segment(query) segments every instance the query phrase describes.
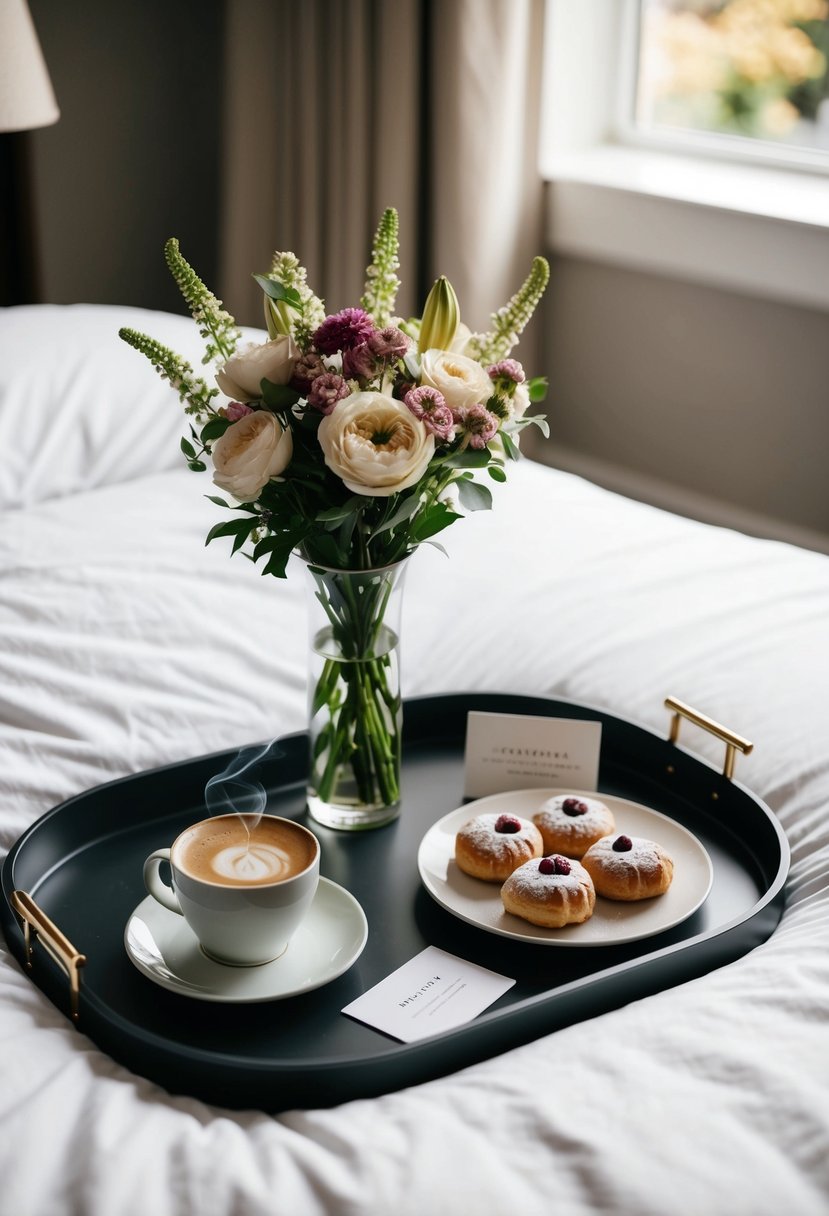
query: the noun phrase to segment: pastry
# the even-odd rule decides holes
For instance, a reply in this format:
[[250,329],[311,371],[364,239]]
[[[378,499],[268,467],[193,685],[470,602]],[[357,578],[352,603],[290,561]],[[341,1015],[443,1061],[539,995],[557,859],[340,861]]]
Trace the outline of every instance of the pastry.
[[558,795],[549,799],[533,817],[533,821],[541,832],[545,853],[559,853],[571,858],[580,859],[592,844],[615,830],[614,816],[608,807],[598,799],[573,795]]
[[460,869],[475,878],[502,882],[519,866],[530,859],[540,857],[543,852],[542,838],[538,829],[528,820],[506,814],[482,814],[465,823],[457,834],[455,842],[455,860]]
[[555,855],[527,862],[514,871],[503,884],[501,896],[505,910],[535,925],[551,928],[560,928],[566,925],[581,923],[589,919],[595,907],[596,894],[590,875],[577,860]]
[[615,837],[607,836],[591,846],[581,861],[591,876],[598,894],[609,899],[627,901],[647,899],[663,894],[670,886],[674,870],[674,861],[664,848],[654,841],[644,838],[621,835]]

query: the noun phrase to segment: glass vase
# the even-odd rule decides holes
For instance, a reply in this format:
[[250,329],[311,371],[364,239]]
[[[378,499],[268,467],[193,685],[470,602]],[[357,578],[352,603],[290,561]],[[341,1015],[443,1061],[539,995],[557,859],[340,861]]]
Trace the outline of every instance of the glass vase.
[[396,818],[400,809],[402,707],[399,652],[403,581],[407,564],[405,560],[384,568],[344,571],[306,563],[308,599],[309,641],[308,706],[310,746],[310,768],[307,795],[309,813],[318,823],[340,830],[360,830],[382,826]]

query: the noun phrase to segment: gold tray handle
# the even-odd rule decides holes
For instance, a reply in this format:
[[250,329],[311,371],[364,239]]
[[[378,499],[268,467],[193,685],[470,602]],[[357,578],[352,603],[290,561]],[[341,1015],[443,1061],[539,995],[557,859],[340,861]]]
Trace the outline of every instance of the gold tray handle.
[[73,1022],[77,1023],[79,1015],[80,968],[87,962],[86,956],[80,953],[42,910],[28,893],[16,889],[11,896],[12,907],[21,919],[23,926],[26,966],[29,971],[32,967],[33,933],[49,954],[67,975],[70,988],[70,1013]]
[[673,713],[668,741],[676,744],[678,740],[681,718],[685,718],[722,740],[726,745],[726,749],[723,776],[730,780],[733,778],[736,754],[738,750],[744,754],[749,754],[753,749],[754,744],[674,697],[667,697],[664,706]]

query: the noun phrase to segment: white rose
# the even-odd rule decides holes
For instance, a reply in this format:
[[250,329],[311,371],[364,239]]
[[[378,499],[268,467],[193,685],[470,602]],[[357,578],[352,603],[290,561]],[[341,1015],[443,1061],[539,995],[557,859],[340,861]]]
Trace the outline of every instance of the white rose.
[[275,416],[268,411],[260,410],[248,414],[231,425],[213,445],[214,483],[241,502],[254,502],[271,477],[277,476],[287,467],[292,455],[292,438],[290,430],[284,430]]
[[477,404],[484,404],[493,393],[493,385],[488,374],[476,361],[464,355],[437,349],[432,349],[423,353],[421,361],[421,383],[439,390],[444,397],[448,406],[455,411]]
[[261,399],[261,380],[266,379],[275,384],[282,385],[287,384],[293,373],[294,364],[300,353],[291,336],[281,335],[273,340],[262,344],[249,344],[234,355],[216,373],[215,377],[220,390],[230,398],[244,403]]
[[357,392],[340,401],[331,414],[323,418],[317,432],[327,466],[340,478],[352,493],[385,497],[416,484],[423,475],[434,453],[434,437],[401,401],[377,392]]

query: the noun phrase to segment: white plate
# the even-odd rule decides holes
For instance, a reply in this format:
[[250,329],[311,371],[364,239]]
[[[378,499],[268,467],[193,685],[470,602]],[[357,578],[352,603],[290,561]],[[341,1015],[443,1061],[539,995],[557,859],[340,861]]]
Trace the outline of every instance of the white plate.
[[[713,869],[706,850],[693,834],[670,818],[639,804],[603,793],[555,789],[525,789],[489,796],[463,805],[434,824],[422,839],[418,854],[418,867],[423,884],[437,902],[456,917],[492,933],[524,941],[557,946],[604,946],[635,941],[667,930],[691,916],[703,903],[712,887]],[[593,917],[581,924],[552,929],[535,926],[503,910],[499,885],[472,878],[459,869],[454,860],[455,834],[467,820],[484,813],[510,813],[530,820],[548,798],[564,793],[601,799],[614,813],[617,834],[645,837],[659,842],[673,856],[675,868],[672,884],[664,895],[643,901],[623,902],[597,898]]]
[[352,894],[329,879],[321,878],[310,910],[282,956],[270,963],[249,967],[225,966],[208,958],[201,950],[197,939],[183,918],[148,896],[134,911],[126,926],[124,941],[128,956],[140,972],[159,985],[177,993],[205,1001],[240,1003],[262,1002],[294,996],[325,985],[344,973],[362,953],[369,932],[364,912]]

